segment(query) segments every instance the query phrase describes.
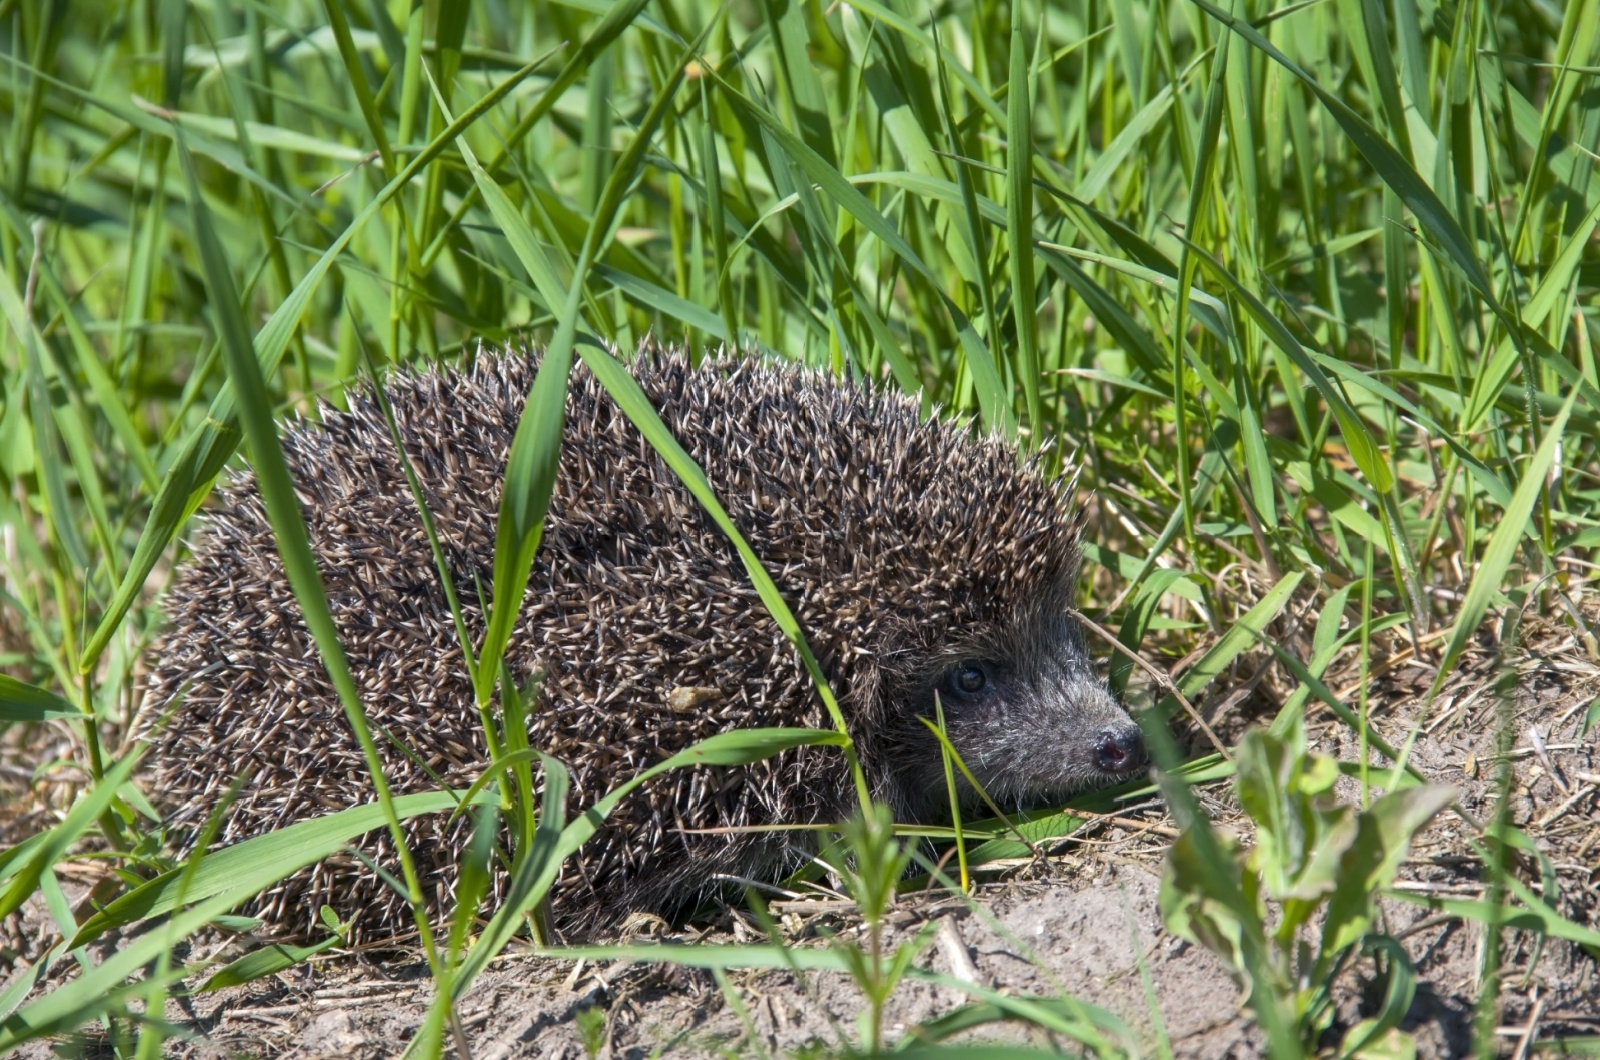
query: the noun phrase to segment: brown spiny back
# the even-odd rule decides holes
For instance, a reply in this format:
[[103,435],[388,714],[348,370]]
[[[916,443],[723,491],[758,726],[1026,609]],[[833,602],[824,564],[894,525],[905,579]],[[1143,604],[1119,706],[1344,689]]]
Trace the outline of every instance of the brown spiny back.
[[[696,460],[797,614],[843,705],[876,795],[900,806],[894,771],[883,766],[906,710],[889,692],[964,651],[976,650],[1069,603],[1078,558],[1076,531],[1059,484],[1022,465],[1011,448],[920,417],[915,402],[791,366],[714,360],[696,370],[677,354],[646,353],[630,368],[668,427]],[[581,364],[571,377],[564,448],[545,533],[507,658],[518,682],[544,675],[531,721],[533,743],[572,768],[572,812],[688,743],[731,728],[830,724],[797,655],[765,610],[729,542]],[[221,489],[166,604],[172,623],[157,645],[144,713],[154,744],[149,788],[179,835],[193,834],[237,774],[253,774],[223,826],[225,844],[374,798],[366,767],[288,586],[252,476]],[[378,407],[367,393],[285,432],[284,447],[349,662],[368,714],[453,787],[465,787],[488,763],[479,717],[433,557]],[[627,802],[565,872],[556,893],[558,919],[567,925],[607,923],[634,909],[666,910],[702,896],[719,873],[776,879],[802,855],[804,834],[702,835],[685,830],[837,820],[850,812],[853,791],[838,750],[805,748],[749,768],[684,771],[656,780]],[[482,355],[469,371],[394,372],[384,384],[438,528],[475,642],[485,626],[476,587],[492,585],[494,528],[507,452],[538,363],[527,354]],[[262,899],[257,908],[287,934],[304,934],[323,902],[354,921],[356,938],[378,939],[407,930],[406,905],[354,857],[338,857],[294,876]],[[471,823],[439,817],[412,821],[407,834],[431,889],[446,895]],[[436,781],[379,737],[396,792],[431,790]],[[370,833],[360,844],[383,865],[395,865],[386,834]]]

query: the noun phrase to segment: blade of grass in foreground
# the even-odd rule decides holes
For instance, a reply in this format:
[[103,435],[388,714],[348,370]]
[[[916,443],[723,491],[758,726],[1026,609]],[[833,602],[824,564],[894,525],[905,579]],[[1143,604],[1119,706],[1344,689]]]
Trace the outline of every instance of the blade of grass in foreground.
[[422,886],[395,809],[389,783],[344,653],[273,418],[273,404],[233,285],[229,264],[212,227],[192,160],[180,134],[177,139],[179,160],[188,185],[194,232],[201,253],[205,280],[229,378],[238,397],[238,411],[249,445],[258,491],[268,515],[285,573],[362,752],[397,852],[417,927],[431,967],[437,964],[437,954],[424,907]]
[[1210,215],[1207,208],[1213,186],[1211,172],[1218,145],[1225,102],[1225,81],[1229,40],[1225,37],[1218,45],[1212,59],[1212,75],[1204,104],[1195,165],[1189,179],[1189,205],[1185,229],[1189,237],[1183,245],[1176,273],[1178,285],[1171,354],[1173,428],[1175,441],[1177,487],[1180,501],[1179,510],[1185,540],[1193,545],[1196,503],[1191,482],[1192,457],[1188,447],[1187,321],[1196,265],[1191,259],[1192,240],[1199,238],[1205,221]]
[[585,346],[581,353],[586,363],[624,412],[671,468],[734,545],[765,606],[798,652],[842,737],[862,806],[870,804],[870,795],[849,738],[843,714],[799,624],[755,552],[738,531],[701,468],[671,434],[634,378],[607,352]]
[[[235,905],[304,867],[339,852],[355,837],[385,826],[383,807],[370,803],[293,824],[204,855],[185,887],[182,867],[162,874],[119,897],[84,922],[70,943],[73,948],[83,945],[109,930],[172,912],[182,902],[201,901],[220,894],[233,894]],[[425,814],[453,812],[465,798],[462,792],[436,791],[395,797],[395,812],[402,820]],[[495,793],[485,793],[468,799],[470,805],[491,803]]]
[[[493,602],[480,652],[475,693],[480,706],[488,702],[523,599],[542,534],[557,471],[565,419],[565,402],[580,310],[589,273],[613,227],[628,190],[641,167],[655,133],[682,84],[687,63],[717,22],[711,19],[698,41],[681,52],[667,81],[607,178],[576,262],[555,333],[539,367],[514,436],[505,476],[497,521],[493,571]],[[550,281],[548,264],[532,231],[484,169],[473,164],[473,177],[531,279]]]

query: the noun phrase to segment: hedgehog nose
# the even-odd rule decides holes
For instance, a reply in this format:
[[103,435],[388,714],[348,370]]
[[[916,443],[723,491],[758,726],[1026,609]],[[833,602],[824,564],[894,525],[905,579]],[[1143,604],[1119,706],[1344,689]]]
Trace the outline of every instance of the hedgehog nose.
[[1127,725],[1108,728],[1101,731],[1095,745],[1095,756],[1098,767],[1106,773],[1117,774],[1125,773],[1144,765],[1147,759],[1146,751],[1140,730],[1137,726]]

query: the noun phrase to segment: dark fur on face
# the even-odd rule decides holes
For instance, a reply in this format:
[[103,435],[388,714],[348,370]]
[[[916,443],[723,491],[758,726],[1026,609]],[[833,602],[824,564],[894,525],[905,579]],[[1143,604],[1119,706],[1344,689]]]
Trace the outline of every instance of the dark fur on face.
[[[838,694],[873,792],[906,820],[936,820],[948,812],[937,746],[920,722],[939,694],[957,750],[1001,805],[1025,803],[1124,775],[1143,753],[1124,739],[1132,726],[1099,683],[1067,613],[1078,572],[1078,534],[1067,485],[1020,463],[1010,447],[922,417],[915,399],[865,389],[798,367],[715,360],[696,369],[680,356],[647,350],[630,370],[670,430],[694,458],[793,609]],[[692,742],[739,727],[830,727],[812,680],[754,590],[730,542],[581,364],[570,378],[565,439],[547,524],[505,662],[518,685],[542,674],[530,739],[572,769],[571,813]],[[289,587],[252,477],[224,486],[166,602],[172,623],[155,648],[144,718],[154,746],[149,787],[181,843],[192,839],[237,775],[252,774],[222,822],[224,844],[373,799],[370,776]],[[348,413],[325,408],[320,423],[293,425],[282,438],[341,640],[371,723],[408,744],[410,756],[378,741],[395,794],[469,785],[489,759],[451,613],[383,416],[369,394],[354,391]],[[693,904],[729,877],[779,879],[808,855],[808,834],[740,828],[837,822],[854,810],[854,789],[837,748],[804,747],[747,768],[687,770],[658,778],[635,794],[564,869],[554,891],[557,923],[587,934],[637,910],[667,911]],[[511,354],[484,356],[469,370],[392,374],[384,384],[439,533],[471,638],[482,639],[486,608],[473,586],[492,586],[496,513],[510,445],[538,360]],[[254,907],[285,936],[309,933],[324,902],[352,921],[355,940],[383,939],[407,928],[407,905],[358,858],[340,854],[281,882]],[[436,904],[446,906],[472,822],[439,816],[407,822],[408,841]],[[387,833],[362,838],[362,851],[392,873],[398,871]]]
[[[1024,809],[1059,800],[1075,792],[1123,779],[1144,766],[1145,755],[1140,731],[1114,699],[1093,666],[1076,622],[1063,614],[1039,615],[987,643],[974,643],[945,654],[909,690],[901,705],[912,723],[900,726],[905,742],[896,758],[890,800],[905,821],[936,821],[949,819],[949,798],[939,742],[919,719],[935,717],[935,699],[942,706],[948,739],[981,788],[1001,809]],[[964,779],[960,786],[965,809],[979,806],[978,795]]]

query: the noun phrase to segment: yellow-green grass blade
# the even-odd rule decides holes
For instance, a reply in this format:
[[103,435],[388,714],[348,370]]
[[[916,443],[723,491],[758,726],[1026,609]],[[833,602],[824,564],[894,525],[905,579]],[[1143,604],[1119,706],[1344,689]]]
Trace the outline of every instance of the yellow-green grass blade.
[[24,388],[34,448],[34,465],[44,491],[40,496],[48,525],[72,569],[83,570],[89,567],[88,549],[78,531],[61,447],[63,443],[58,418],[40,360],[36,340],[37,332],[25,316],[19,293],[7,282],[0,282],[0,301],[23,350],[24,362]]
[[729,247],[726,214],[730,211],[723,193],[720,152],[717,147],[717,136],[708,94],[703,83],[700,88],[701,131],[699,160],[704,178],[704,208],[711,234],[713,258],[710,264],[715,268],[715,286],[717,307],[724,325],[724,339],[730,346],[737,347],[741,339],[730,272],[734,260]]
[[[1600,216],[1600,201],[1577,226],[1551,263],[1544,277],[1534,291],[1524,311],[1523,318],[1529,329],[1543,326],[1560,303],[1567,303],[1576,298],[1583,257]],[[1472,401],[1462,418],[1463,431],[1475,430],[1498,400],[1502,390],[1522,361],[1516,344],[1508,338],[1499,345],[1477,376]],[[1529,343],[1544,361],[1552,363],[1548,344],[1539,337],[1529,336]],[[1564,332],[1569,314],[1562,311],[1556,328]],[[1566,363],[1559,353],[1553,359]]]
[[561,839],[567,828],[566,807],[571,777],[563,764],[539,752],[543,778],[543,787],[536,826],[531,839],[516,851],[503,903],[458,966],[448,985],[441,984],[442,1002],[453,1004],[460,991],[465,991],[490,960],[500,953],[523,924],[529,913],[544,902],[557,877],[562,863],[578,846],[562,850]]
[[[1001,349],[999,299],[989,270],[977,265],[988,260],[988,241],[980,217],[979,196],[975,186],[973,168],[967,156],[968,152],[956,122],[948,86],[949,63],[945,62],[943,48],[938,46],[937,23],[932,23],[935,63],[934,74],[939,94],[938,112],[947,151],[953,159],[962,217],[965,225],[964,240],[972,259],[971,270],[976,274],[968,280],[978,291],[982,315],[986,322],[991,349]],[[929,177],[936,180],[943,172],[936,168]],[[887,178],[891,180],[902,174],[892,174]]]
[[1013,0],[1011,7],[1010,75],[1008,96],[1006,209],[1011,285],[1011,306],[1017,344],[1017,373],[1022,383],[1030,430],[1030,449],[1039,445],[1043,418],[1040,391],[1040,362],[1033,241],[1033,119],[1031,107],[1032,83],[1031,68],[1023,38],[1022,0]]
[[1510,504],[1503,511],[1465,594],[1428,695],[1429,702],[1436,696],[1468,642],[1475,633],[1490,603],[1499,592],[1514,555],[1526,537],[1533,533],[1532,516],[1535,506],[1546,489],[1549,473],[1565,437],[1564,428],[1579,394],[1575,387],[1568,395],[1560,410],[1546,429],[1539,447],[1525,467]]
[[1453,431],[1442,424],[1424,408],[1378,378],[1343,360],[1315,351],[1307,350],[1308,356],[1328,373],[1369,392],[1374,396],[1409,415],[1445,444],[1468,469],[1494,502],[1503,507],[1511,500],[1511,489],[1503,479],[1456,438]]
[[1525,904],[1521,907],[1509,903],[1501,905],[1482,899],[1461,899],[1422,894],[1414,891],[1394,889],[1384,891],[1387,897],[1418,904],[1450,916],[1485,924],[1497,928],[1510,928],[1532,932],[1542,937],[1564,939],[1588,947],[1600,947],[1600,931],[1562,916],[1519,881],[1515,882],[1525,891],[1517,895]]
[[[623,961],[714,969],[769,969],[795,972],[822,971],[852,974],[852,965],[846,951],[837,945],[825,948],[758,945],[701,944],[692,946],[638,944],[634,945],[561,947],[542,950],[543,955],[566,960]],[[1111,1050],[1112,1044],[1099,1033],[1102,1029],[1119,1035],[1127,1043],[1136,1040],[1130,1029],[1112,1013],[1073,999],[1020,997],[918,968],[907,969],[908,977],[923,982],[936,983],[985,999],[985,1003],[1014,1020],[1021,1020],[1080,1042]],[[1060,1055],[1033,1050],[989,1045],[970,1051],[951,1052],[949,1047],[922,1054],[909,1039],[904,1046],[884,1055],[947,1056],[1006,1059]],[[957,1028],[944,1031],[950,1034],[974,1024],[970,1016]]]
[[[1595,70],[1576,67],[1588,56],[1594,55],[1596,41],[1600,34],[1600,3],[1595,0],[1577,0],[1566,5],[1558,40],[1553,57],[1557,70],[1544,101],[1530,155],[1530,171],[1523,177],[1527,186],[1534,187],[1546,168],[1560,180],[1555,162],[1558,152],[1552,150],[1552,144],[1562,139],[1561,124],[1582,87],[1587,83],[1584,75],[1592,76]],[[1520,253],[1528,227],[1538,212],[1546,208],[1548,201],[1544,196],[1524,195],[1520,199],[1512,243],[1513,252]]]
[[[1170,295],[1175,295],[1178,287],[1175,268],[1166,270],[1124,260],[1098,252],[1086,251],[1055,243],[1040,241],[1038,247],[1074,259],[1096,263],[1111,271],[1143,281]],[[1236,333],[1228,308],[1221,300],[1199,288],[1191,285],[1188,295],[1189,312],[1197,323],[1220,342],[1229,343],[1235,340]]]
[[940,43],[936,37],[936,27],[930,24],[925,30],[921,22],[873,0],[845,0],[846,5],[870,17],[878,24],[892,28],[920,46],[937,52],[939,60],[948,68],[967,91],[967,98],[998,126],[1004,126],[1006,119],[1005,111],[996,100],[994,94],[984,86],[962,58]]
[[892,1054],[914,1060],[1038,1060],[1061,1055],[1059,1050],[1021,1046],[944,1044],[951,1038],[996,1023],[1019,1024],[1066,1036],[1085,1045],[1088,1056],[1140,1056],[1133,1045],[1142,1040],[1117,1014],[1073,997],[1018,995],[966,982],[959,977],[916,972],[916,977],[977,999],[919,1024]]
[[169,118],[188,133],[200,133],[218,143],[237,142],[243,149],[253,145],[258,148],[321,157],[353,165],[365,162],[369,156],[368,151],[329,139],[310,135],[297,130],[250,120],[227,118],[191,112],[172,111]]
[[177,142],[180,162],[190,187],[190,206],[195,237],[200,250],[214,319],[255,472],[257,490],[268,515],[284,570],[309,631],[361,749],[379,802],[383,806],[405,878],[418,929],[431,962],[435,958],[431,933],[423,905],[423,891],[394,809],[389,784],[344,653],[273,418],[273,404],[231,278],[228,262],[212,228],[192,159],[180,136]]
[[[931,144],[928,130],[941,127],[941,119],[948,124],[948,92],[941,87],[942,106],[935,108],[929,94],[911,82],[925,72],[912,57],[900,35],[891,36],[880,31],[876,19],[866,25],[852,13],[842,21],[854,57],[864,68],[862,76],[869,96],[889,134],[911,172],[942,178],[946,168]],[[951,212],[943,208],[935,212],[935,225],[952,265],[965,283],[975,286],[987,286],[988,277],[975,256],[968,231],[953,226]],[[949,151],[961,155],[953,139],[948,141]]]
[[839,163],[834,144],[836,123],[816,70],[802,5],[782,0],[762,0],[763,13],[770,29],[779,74],[795,114],[798,134],[808,144],[814,147],[828,165],[837,167]]
[[[493,601],[480,651],[475,693],[480,706],[488,702],[533,568],[559,464],[568,376],[571,366],[579,314],[589,271],[614,225],[626,191],[637,174],[656,131],[682,84],[685,67],[698,44],[682,51],[672,73],[609,176],[598,201],[559,315],[556,333],[539,366],[511,446],[497,519],[493,580]],[[533,277],[547,268],[531,231],[483,169],[474,169],[475,178],[519,258],[524,252],[534,256],[520,260]]]
[[[1073,187],[1071,197],[1084,202],[1090,202],[1097,199],[1117,172],[1143,146],[1172,108],[1176,89],[1171,85],[1163,87],[1130,118],[1124,122],[1114,138]],[[1198,58],[1184,74],[1199,68]]]
[[[184,866],[168,871],[114,900],[83,923],[69,945],[76,949],[112,929],[171,913],[185,903],[201,902],[223,894],[234,897],[229,909],[305,867],[338,853],[357,837],[385,826],[386,816],[379,804],[369,803],[290,825],[203,855],[186,883]],[[423,814],[452,812],[467,798],[463,791],[435,791],[395,797],[395,813],[403,821]],[[491,792],[471,797],[471,804],[490,805],[496,796]]]
[[[1196,264],[1191,259],[1192,248],[1204,230],[1213,185],[1212,174],[1224,115],[1229,38],[1224,37],[1211,57],[1211,76],[1203,110],[1193,172],[1189,175],[1186,237],[1178,263],[1176,319],[1171,332],[1170,366],[1176,462],[1175,469],[1180,504],[1178,513],[1186,540],[1194,539],[1195,505],[1191,482],[1192,458],[1188,444],[1187,337],[1187,323]],[[1220,386],[1209,387],[1220,401],[1224,392]],[[1236,410],[1229,418],[1239,421]],[[1197,369],[1203,362],[1195,357]]]
[[1202,691],[1245,649],[1253,644],[1260,633],[1279,616],[1303,578],[1302,572],[1292,572],[1286,575],[1260,598],[1200,659],[1187,669],[1177,683],[1177,689],[1187,698],[1192,699]]
[[688,328],[702,332],[727,344],[733,344],[737,333],[729,331],[725,320],[713,312],[657,284],[603,263],[597,263],[591,270],[596,277],[607,282],[634,302],[659,314],[663,317],[680,322]]
[[537,236],[505,193],[479,162],[465,138],[459,138],[456,143],[478,190],[491,214],[547,308],[557,313],[566,301],[569,285],[562,282]]
[[[34,326],[17,292],[5,278],[0,280],[0,302],[21,343],[33,398],[33,416],[49,416],[50,425],[36,423],[36,430],[55,437],[45,443],[40,455],[58,440],[66,449],[78,494],[89,512],[93,533],[112,585],[118,580],[117,555],[106,499],[95,460],[91,418],[87,416],[73,378],[62,373],[43,334]],[[73,507],[65,494],[51,493],[53,522],[59,533],[62,520],[75,522]],[[56,478],[63,468],[43,465],[40,470],[59,488],[65,480]]]

